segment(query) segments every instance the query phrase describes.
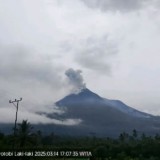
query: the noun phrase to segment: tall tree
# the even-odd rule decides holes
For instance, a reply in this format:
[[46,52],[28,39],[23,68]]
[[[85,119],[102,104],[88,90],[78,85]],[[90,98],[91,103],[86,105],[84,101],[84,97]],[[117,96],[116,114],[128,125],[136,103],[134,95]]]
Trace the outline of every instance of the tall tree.
[[18,124],[17,134],[18,140],[20,144],[19,145],[20,147],[24,147],[28,142],[30,142],[31,139],[32,129],[33,128],[27,120],[23,120],[21,124]]

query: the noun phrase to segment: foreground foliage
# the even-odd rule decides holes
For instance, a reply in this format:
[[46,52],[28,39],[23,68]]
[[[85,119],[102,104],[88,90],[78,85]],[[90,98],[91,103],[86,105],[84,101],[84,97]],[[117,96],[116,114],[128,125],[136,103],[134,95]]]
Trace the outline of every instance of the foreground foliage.
[[[147,136],[144,134],[139,135],[136,130],[133,130],[133,133],[130,135],[124,132],[120,134],[119,138],[115,139],[109,138],[99,138],[94,136],[84,137],[63,137],[56,135],[53,133],[49,135],[43,135],[40,131],[32,132],[32,127],[27,121],[23,121],[21,125],[20,123],[16,132],[16,138],[12,135],[5,135],[2,133],[0,133],[0,150],[7,149],[13,149],[13,142],[14,144],[14,148],[28,149],[49,150],[47,149],[58,150],[66,150],[64,149],[73,150],[88,150],[93,152],[93,156],[88,158],[79,158],[80,160],[85,159],[85,160],[89,159],[98,160],[160,160],[160,136],[157,134],[155,137]],[[42,157],[44,158],[38,158],[28,158],[30,159],[57,159],[52,157],[48,158]],[[63,158],[56,158],[59,159],[63,159],[74,160],[78,158],[69,158],[65,157]]]

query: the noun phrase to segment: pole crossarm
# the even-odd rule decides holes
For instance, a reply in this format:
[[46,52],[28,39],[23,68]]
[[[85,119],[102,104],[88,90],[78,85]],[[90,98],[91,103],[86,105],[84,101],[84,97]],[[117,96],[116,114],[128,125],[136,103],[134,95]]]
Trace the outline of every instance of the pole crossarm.
[[9,100],[9,103],[13,103],[13,105],[15,101],[16,103],[23,100],[22,99],[21,97],[19,100],[16,99],[12,101],[13,100]]

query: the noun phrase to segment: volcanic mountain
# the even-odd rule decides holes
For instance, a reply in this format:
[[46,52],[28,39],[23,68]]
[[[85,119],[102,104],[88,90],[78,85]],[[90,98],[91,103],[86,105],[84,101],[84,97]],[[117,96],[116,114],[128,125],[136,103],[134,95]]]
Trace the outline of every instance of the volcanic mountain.
[[[106,106],[105,109],[107,109],[111,108],[122,112],[130,115],[130,116],[147,118],[151,117],[151,115],[143,112],[141,112],[126,105],[122,102],[118,100],[111,100],[103,98],[86,88],[87,89],[83,89],[79,94],[72,94],[67,96],[61,100],[55,103],[57,106],[61,107],[65,106],[70,108],[76,106],[78,107],[79,105],[83,107],[80,108],[85,108],[85,106],[90,106],[92,105],[94,109],[95,106]],[[101,109],[100,107],[98,108]],[[90,109],[92,109],[91,107]]]
[[[103,98],[86,88],[82,90],[77,94],[71,94],[56,102],[55,105],[66,112],[60,115],[53,115],[53,117],[59,119],[64,119],[64,120],[69,118],[74,119],[80,119],[81,123],[73,127],[68,127],[64,129],[64,133],[66,132],[71,135],[85,135],[94,134],[98,136],[117,136],[121,133],[125,131],[126,132],[132,132],[133,129],[135,129],[142,133],[143,132],[147,134],[154,134],[160,131],[160,118],[137,110],[128,106],[122,102],[118,100],[111,100]],[[48,115],[51,117],[52,115]]]
[[[54,132],[55,134],[69,136],[89,136],[93,135],[99,137],[117,137],[123,132],[131,133],[135,128],[140,134],[144,133],[150,135],[155,135],[156,133],[160,133],[160,118],[147,113],[142,112],[128,106],[122,102],[118,100],[110,100],[102,97],[93,92],[86,88],[81,90],[78,94],[71,94],[56,102],[53,106],[57,106],[58,109],[63,112],[46,114],[44,115],[51,119],[58,120],[62,124],[40,124],[34,125],[34,128],[42,131],[42,133],[47,134]],[[0,126],[2,130],[12,127],[8,125],[4,124]],[[66,125],[67,120],[71,120],[72,124]]]

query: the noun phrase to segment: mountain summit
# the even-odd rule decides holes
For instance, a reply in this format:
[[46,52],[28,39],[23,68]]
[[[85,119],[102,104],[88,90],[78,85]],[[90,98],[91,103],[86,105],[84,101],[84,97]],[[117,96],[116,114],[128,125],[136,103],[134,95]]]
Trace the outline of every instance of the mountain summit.
[[73,104],[71,105],[75,104],[74,105],[78,104],[87,103],[98,102],[103,100],[103,98],[102,98],[98,95],[86,88],[84,89],[82,89],[81,92],[80,92],[77,94],[71,94],[65,97],[59,101],[55,103],[58,106],[67,106]]

